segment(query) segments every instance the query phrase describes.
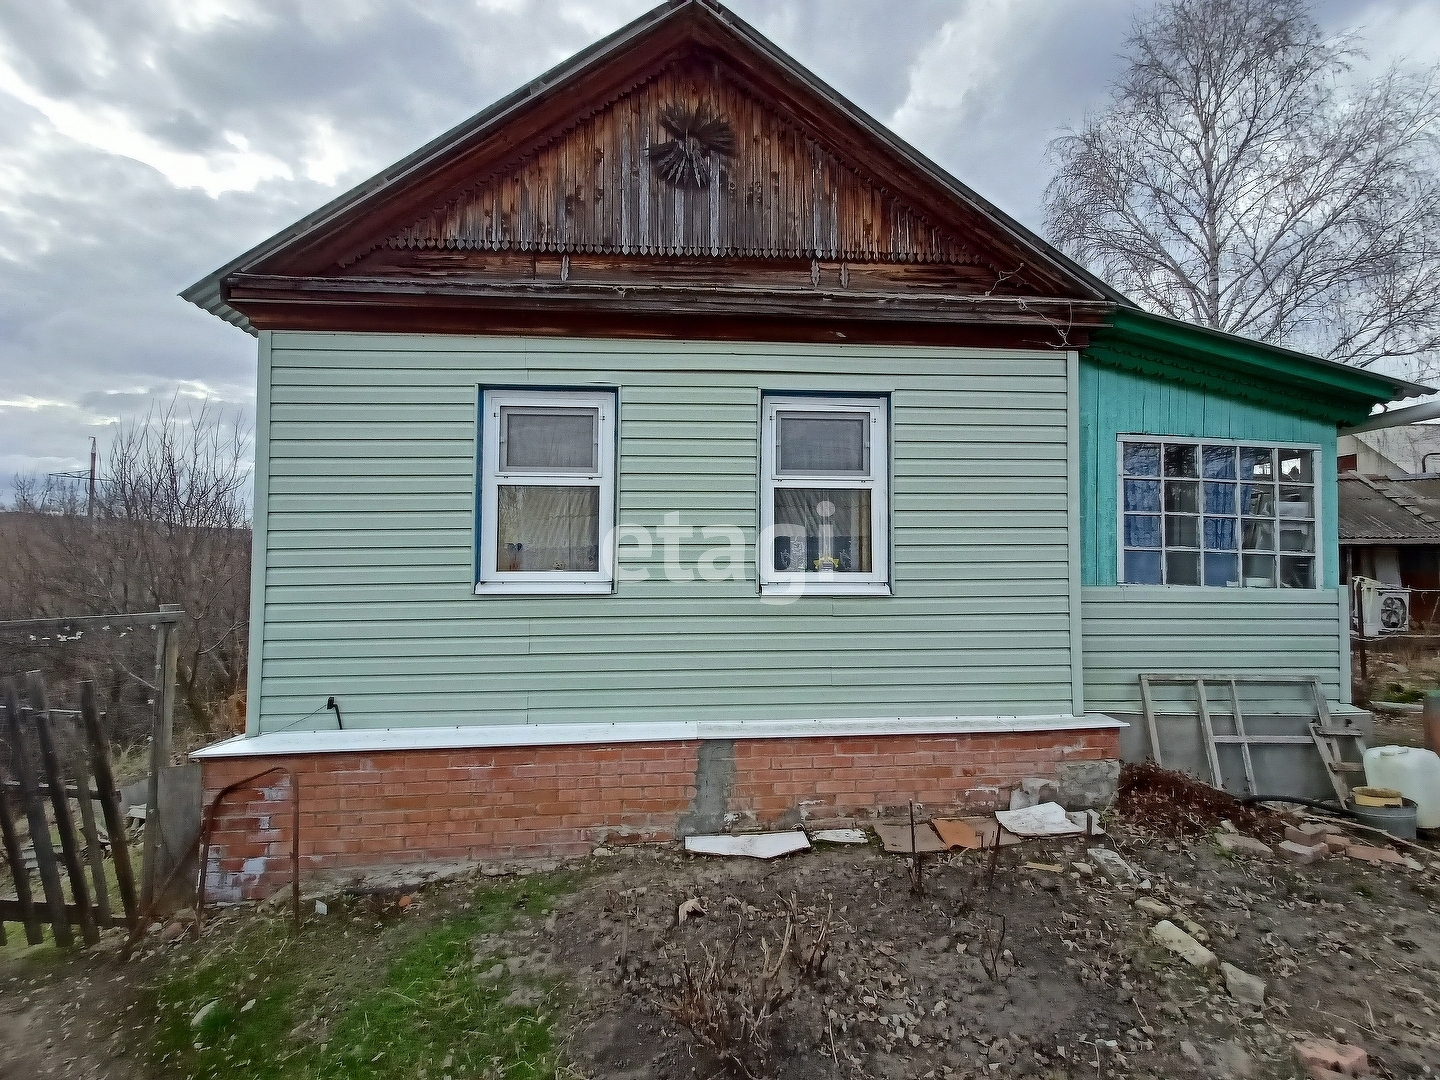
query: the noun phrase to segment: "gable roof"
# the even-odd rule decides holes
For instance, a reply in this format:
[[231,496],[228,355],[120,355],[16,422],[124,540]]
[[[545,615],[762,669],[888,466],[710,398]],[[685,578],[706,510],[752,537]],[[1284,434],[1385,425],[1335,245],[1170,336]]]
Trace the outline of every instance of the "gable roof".
[[[600,109],[654,73],[656,67],[692,49],[719,59],[770,94],[794,123],[816,133],[827,153],[869,173],[868,182],[903,197],[908,211],[937,237],[936,249],[958,256],[965,242],[983,252],[1001,249],[1022,259],[1026,272],[1055,294],[1083,303],[1130,306],[1125,297],[971,190],[833,90],[715,0],[673,0],[630,23],[195,283],[181,294],[187,300],[252,332],[247,318],[227,302],[227,282],[239,276],[277,274],[296,279],[328,272],[382,240],[446,241],[433,216],[476,184],[477,175],[496,175],[496,168],[533,149],[534,141],[553,138],[558,125],[574,125],[578,100]],[[843,256],[849,249],[836,245],[826,253]]]
[[1342,544],[1370,545],[1415,544],[1440,545],[1440,476],[1409,476],[1391,477],[1369,476],[1351,472],[1339,476],[1339,537]]

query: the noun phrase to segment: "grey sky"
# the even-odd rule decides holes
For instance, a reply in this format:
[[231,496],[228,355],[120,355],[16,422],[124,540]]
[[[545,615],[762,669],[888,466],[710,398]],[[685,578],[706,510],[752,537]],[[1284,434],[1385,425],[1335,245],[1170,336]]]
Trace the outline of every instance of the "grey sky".
[[[346,0],[342,3],[256,0],[28,0],[0,5],[0,498],[14,473],[78,468],[87,456],[88,438],[178,392],[250,413],[254,395],[255,340],[177,299],[177,290],[654,4],[649,0]],[[1146,0],[732,0],[734,10],[850,98],[1023,223],[1038,226],[1047,139],[1103,100],[1127,26]],[[1440,0],[1325,0],[1316,9],[1326,29],[1362,26],[1373,68],[1397,59],[1429,64],[1440,60]]]

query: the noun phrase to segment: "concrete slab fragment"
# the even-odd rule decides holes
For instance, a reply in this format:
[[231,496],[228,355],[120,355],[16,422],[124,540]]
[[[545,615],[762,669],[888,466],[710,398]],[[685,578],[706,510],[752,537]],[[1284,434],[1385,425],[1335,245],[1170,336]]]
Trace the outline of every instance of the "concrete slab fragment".
[[1206,970],[1213,969],[1218,966],[1218,957],[1186,932],[1169,921],[1162,921],[1153,927],[1150,933],[1152,940],[1173,952],[1195,967]]
[[1270,846],[1255,838],[1238,834],[1222,833],[1216,835],[1216,842],[1221,849],[1229,853],[1262,856],[1273,856],[1274,852]]
[[995,817],[1002,827],[1019,837],[1043,837],[1050,836],[1083,835],[1086,831],[1084,826],[1072,821],[1063,808],[1057,802],[1047,802],[1019,810],[997,811]]
[[803,831],[780,833],[690,836],[685,838],[685,850],[689,853],[767,859],[810,849],[809,840]]
[[858,845],[868,843],[868,837],[864,830],[855,828],[847,829],[826,829],[813,832],[810,837],[812,841],[817,842]]

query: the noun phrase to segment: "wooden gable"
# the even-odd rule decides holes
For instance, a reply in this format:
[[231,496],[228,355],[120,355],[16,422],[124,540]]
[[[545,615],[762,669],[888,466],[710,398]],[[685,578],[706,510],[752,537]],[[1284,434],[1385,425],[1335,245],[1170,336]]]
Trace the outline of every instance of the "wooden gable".
[[[430,249],[836,261],[982,264],[987,261],[975,248],[823,145],[818,138],[749,93],[725,66],[693,58],[675,62],[517,162],[497,170],[448,203],[384,241],[391,249]],[[701,116],[722,130],[725,151],[700,147],[698,174],[672,178],[665,167],[677,138],[665,125],[666,115]]]
[[711,0],[682,0],[658,9],[260,248],[192,288],[186,297],[262,328],[591,333],[815,339],[956,340],[1080,345],[1117,300],[1106,287],[909,149]]

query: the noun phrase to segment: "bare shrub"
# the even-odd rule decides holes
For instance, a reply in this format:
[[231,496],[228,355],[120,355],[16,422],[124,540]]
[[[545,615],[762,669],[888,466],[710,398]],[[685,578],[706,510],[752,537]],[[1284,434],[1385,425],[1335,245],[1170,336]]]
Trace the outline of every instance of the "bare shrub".
[[769,1057],[781,1010],[794,993],[795,985],[786,986],[781,976],[791,949],[794,923],[787,917],[783,938],[773,956],[768,940],[761,938],[761,956],[751,965],[736,959],[739,929],[730,949],[722,956],[703,946],[704,963],[693,963],[687,958],[682,964],[678,992],[673,999],[661,1005],[690,1035],[696,1044],[731,1071],[749,1080],[761,1080],[769,1075]]
[[804,920],[793,892],[787,906],[786,915],[789,925],[794,927],[795,947],[792,958],[800,977],[811,980],[818,979],[823,973],[825,963],[829,955],[829,939],[833,924],[833,903],[827,909],[826,913],[815,925],[815,931],[807,944],[804,940],[803,929]]
[[980,952],[979,957],[982,968],[989,979],[993,982],[1001,982],[1007,980],[1013,972],[1014,966],[1013,957],[1006,945],[1007,927],[1005,918],[1001,916],[997,918],[986,917],[982,919],[978,942]]
[[[114,432],[93,502],[82,484],[53,479],[17,481],[11,514],[2,515],[6,542],[0,549],[1,617],[20,618],[154,611],[164,604],[177,604],[185,611],[177,672],[179,723],[206,737],[227,733],[243,723],[248,637],[249,581],[251,557],[249,436],[237,420],[204,403],[183,413],[175,401]],[[134,697],[146,703],[155,693],[153,640],[143,635],[94,634],[91,652],[67,657],[13,657],[9,663],[46,666],[53,682],[95,677],[111,711]]]

